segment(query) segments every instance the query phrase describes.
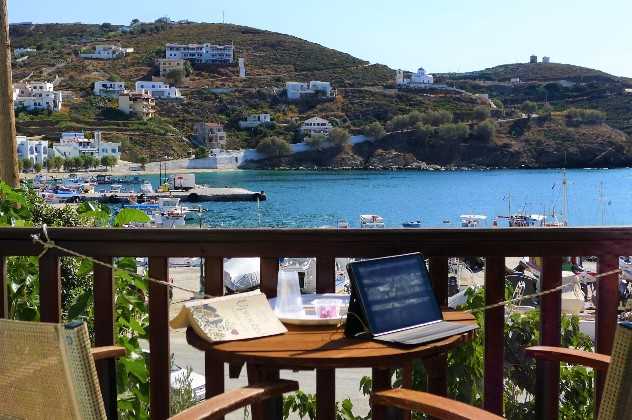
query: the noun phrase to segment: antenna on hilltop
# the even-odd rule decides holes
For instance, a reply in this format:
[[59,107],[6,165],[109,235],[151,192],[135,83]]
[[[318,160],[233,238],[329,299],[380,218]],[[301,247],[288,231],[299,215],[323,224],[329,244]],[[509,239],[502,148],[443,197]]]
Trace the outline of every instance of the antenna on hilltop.
[[225,22],[225,14],[223,9],[222,11],[222,24],[226,23]]

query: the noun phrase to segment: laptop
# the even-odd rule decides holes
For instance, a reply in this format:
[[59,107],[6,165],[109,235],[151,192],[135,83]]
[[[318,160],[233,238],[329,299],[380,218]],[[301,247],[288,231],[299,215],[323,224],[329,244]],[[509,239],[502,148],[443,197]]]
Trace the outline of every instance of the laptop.
[[348,337],[370,337],[379,341],[411,345],[416,345],[467,332],[476,329],[476,325],[445,321],[433,290],[423,256],[417,253],[366,260],[349,263],[347,268],[351,282],[351,297],[345,332]]

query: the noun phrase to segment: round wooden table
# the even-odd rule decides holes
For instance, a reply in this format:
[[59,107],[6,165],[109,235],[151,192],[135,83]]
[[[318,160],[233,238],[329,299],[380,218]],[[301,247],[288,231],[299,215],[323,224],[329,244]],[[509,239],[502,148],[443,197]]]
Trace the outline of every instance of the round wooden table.
[[[426,360],[441,356],[447,351],[473,338],[474,331],[456,335],[429,343],[418,345],[395,345],[368,339],[348,338],[344,336],[344,327],[302,327],[287,325],[288,332],[284,334],[247,340],[213,343],[200,338],[190,327],[187,331],[187,342],[197,349],[207,352],[205,357],[227,363],[248,365],[249,381],[278,378],[278,369],[317,369],[317,395],[319,420],[332,418],[335,408],[334,369],[339,368],[373,368],[374,384],[375,389],[390,387],[390,368],[409,368],[413,360]],[[455,311],[447,311],[442,313],[445,320],[472,324],[476,322],[471,314]],[[445,375],[445,363],[439,363],[440,374]]]

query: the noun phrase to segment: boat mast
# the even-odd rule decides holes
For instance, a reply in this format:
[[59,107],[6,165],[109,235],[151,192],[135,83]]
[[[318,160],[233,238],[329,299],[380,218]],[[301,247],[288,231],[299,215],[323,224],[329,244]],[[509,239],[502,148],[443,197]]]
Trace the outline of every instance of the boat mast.
[[564,226],[568,226],[568,184],[566,176],[566,168],[563,168],[563,179],[562,183],[563,189],[563,205],[564,221],[563,219]]

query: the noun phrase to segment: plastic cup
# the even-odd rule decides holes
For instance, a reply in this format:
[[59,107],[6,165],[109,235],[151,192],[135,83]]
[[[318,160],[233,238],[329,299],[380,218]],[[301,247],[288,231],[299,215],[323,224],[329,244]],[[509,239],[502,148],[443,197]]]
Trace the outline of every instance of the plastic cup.
[[278,274],[277,297],[275,310],[280,313],[287,314],[304,314],[304,310],[300,288],[298,273],[296,272],[280,271]]
[[314,305],[315,311],[317,317],[323,319],[331,318],[335,318],[339,317],[340,305],[340,301],[335,299],[316,299],[311,303]]

